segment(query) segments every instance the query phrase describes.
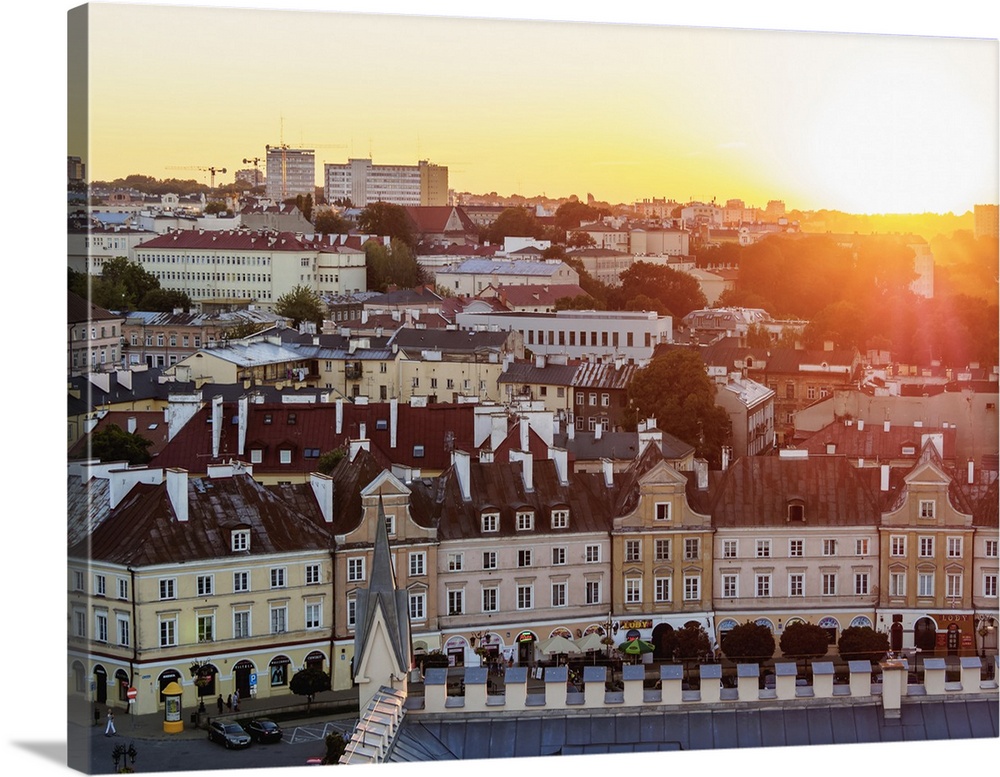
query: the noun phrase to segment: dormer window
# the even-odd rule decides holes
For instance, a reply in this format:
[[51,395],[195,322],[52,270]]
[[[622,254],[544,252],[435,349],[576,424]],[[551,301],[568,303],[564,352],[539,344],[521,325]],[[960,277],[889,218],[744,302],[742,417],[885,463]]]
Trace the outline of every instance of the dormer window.
[[268,413],[264,415],[263,423],[266,425],[270,425],[272,422],[272,414]]
[[655,503],[655,520],[660,521],[671,521],[671,503],[666,502]]
[[793,500],[788,503],[787,508],[787,521],[790,522],[804,523],[805,518],[804,513],[804,503],[800,500]]
[[481,514],[482,528],[483,533],[494,533],[499,531],[499,513],[492,512],[490,513],[485,513]]
[[902,446],[902,456],[912,456],[916,454],[916,445],[909,443],[907,443]]
[[553,529],[563,529],[568,528],[569,516],[569,511],[566,509],[558,509],[551,512],[551,525]]
[[231,534],[231,547],[234,552],[245,552],[249,550],[250,540],[250,531],[246,529],[242,529],[238,530],[234,530]]
[[518,511],[516,515],[516,527],[517,531],[529,531],[533,529],[533,522],[534,514],[530,511]]
[[934,519],[935,515],[935,502],[932,500],[920,500],[919,505],[919,516],[923,519]]

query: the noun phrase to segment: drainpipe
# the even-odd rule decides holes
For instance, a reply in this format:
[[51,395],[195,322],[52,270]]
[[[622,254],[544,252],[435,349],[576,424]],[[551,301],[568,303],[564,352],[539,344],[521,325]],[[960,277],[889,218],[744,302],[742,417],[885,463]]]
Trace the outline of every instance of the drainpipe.
[[[136,599],[137,591],[135,583],[135,570],[130,566],[127,568],[130,575],[130,579],[132,612],[132,632],[131,636],[132,648],[132,654],[129,662],[130,664],[129,677],[131,687],[137,687],[135,680],[135,671],[134,666],[137,659],[137,648],[139,635],[137,613],[136,608],[137,604]],[[130,703],[128,708],[130,713],[132,712],[132,706]]]
[[333,686],[333,682],[335,674],[335,662],[339,660],[339,656],[335,655],[336,623],[336,614],[338,610],[336,595],[336,579],[335,548],[330,548],[329,553],[331,561],[331,605],[330,646],[330,669],[331,689]]

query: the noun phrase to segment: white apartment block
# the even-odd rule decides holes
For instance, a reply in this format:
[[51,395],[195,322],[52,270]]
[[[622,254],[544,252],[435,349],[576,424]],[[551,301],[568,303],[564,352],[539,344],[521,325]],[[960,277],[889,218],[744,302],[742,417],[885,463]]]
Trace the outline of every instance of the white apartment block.
[[355,207],[364,207],[376,201],[406,206],[447,205],[448,177],[448,168],[422,160],[416,165],[376,165],[369,159],[351,159],[345,164],[324,164],[324,189],[327,202],[349,199]]
[[292,149],[283,144],[279,146],[268,146],[266,152],[266,197],[278,202],[301,195],[315,195],[315,151],[311,149]]
[[565,310],[551,313],[457,313],[456,322],[460,329],[496,329],[502,331],[519,331],[523,337],[525,349],[537,356],[564,355],[569,358],[593,361],[618,360],[643,366],[651,360],[657,345],[672,342],[672,317],[644,311],[585,311]]

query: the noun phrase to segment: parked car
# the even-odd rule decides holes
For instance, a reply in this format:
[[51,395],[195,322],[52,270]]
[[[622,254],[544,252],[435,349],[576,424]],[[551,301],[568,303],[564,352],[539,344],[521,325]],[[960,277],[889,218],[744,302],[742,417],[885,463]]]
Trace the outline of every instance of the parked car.
[[259,718],[257,719],[252,719],[247,726],[247,730],[251,738],[256,742],[261,743],[276,742],[282,739],[283,733],[280,727],[273,721],[267,718]]
[[227,749],[242,748],[250,747],[251,742],[251,738],[243,728],[238,724],[230,722],[220,721],[213,721],[209,724],[208,733],[209,740],[223,744]]

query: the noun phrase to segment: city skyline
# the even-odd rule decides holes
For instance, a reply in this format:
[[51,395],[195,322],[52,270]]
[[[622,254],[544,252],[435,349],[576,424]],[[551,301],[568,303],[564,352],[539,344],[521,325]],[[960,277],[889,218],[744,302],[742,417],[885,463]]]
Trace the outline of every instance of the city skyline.
[[[86,156],[90,180],[109,180],[135,173],[209,181],[209,173],[176,167],[226,167],[216,183],[230,181],[244,158],[264,157],[267,144],[316,149],[316,184],[321,185],[323,164],[370,156],[376,164],[414,164],[422,158],[449,168],[450,187],[460,192],[588,197],[617,204],[661,196],[683,201],[739,198],[757,208],[774,198],[803,211],[825,208],[855,213],[962,212],[997,200],[997,46],[994,40],[652,26],[249,10],[234,17],[223,8],[91,5],[90,148]],[[139,61],[151,72],[168,72],[152,89],[122,89],[121,63]],[[320,52],[297,67],[286,51]],[[268,41],[250,57],[249,41]]]

